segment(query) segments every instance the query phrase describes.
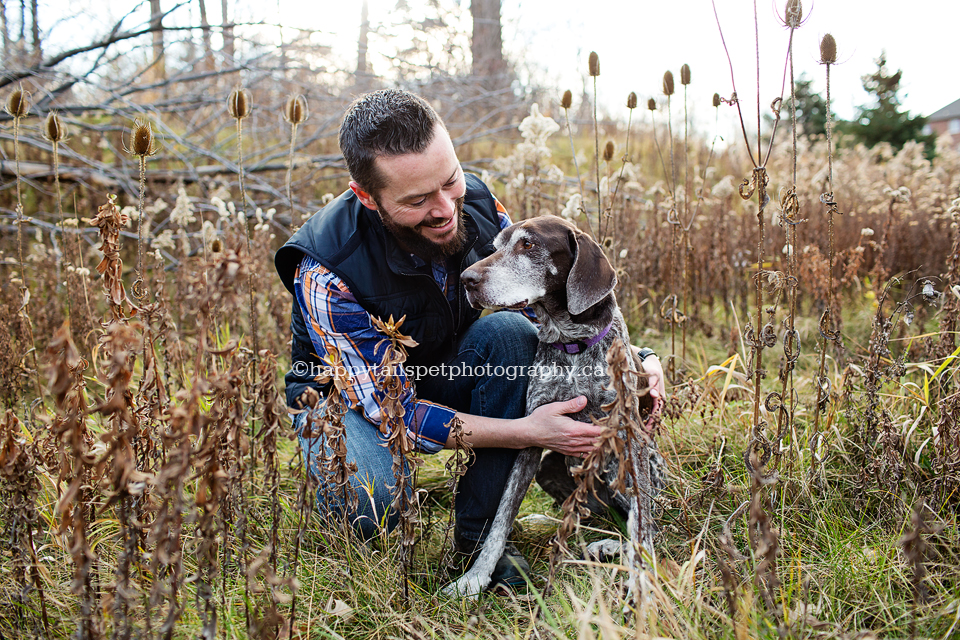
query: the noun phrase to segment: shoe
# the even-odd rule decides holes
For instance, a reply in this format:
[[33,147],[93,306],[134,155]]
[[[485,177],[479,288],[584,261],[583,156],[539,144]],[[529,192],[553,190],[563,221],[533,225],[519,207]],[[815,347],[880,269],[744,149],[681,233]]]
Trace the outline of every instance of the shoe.
[[[509,542],[505,545],[503,553],[497,562],[493,570],[487,591],[500,590],[511,591],[525,590],[528,584],[531,573],[530,565],[514,545]],[[455,566],[463,567],[463,571],[469,570],[479,553],[483,542],[464,538],[455,528],[454,535],[454,545],[455,549],[454,562]]]
[[508,542],[491,575],[491,581],[487,589],[491,591],[503,588],[509,591],[517,591],[526,590],[529,583],[530,565],[513,544]]

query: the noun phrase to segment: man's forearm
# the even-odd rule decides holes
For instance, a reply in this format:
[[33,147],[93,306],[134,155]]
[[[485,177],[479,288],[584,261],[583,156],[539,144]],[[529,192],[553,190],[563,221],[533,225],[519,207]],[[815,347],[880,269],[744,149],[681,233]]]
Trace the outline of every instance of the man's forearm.
[[[526,439],[521,419],[504,419],[479,416],[458,412],[457,417],[462,423],[463,442],[474,448],[498,448],[519,449],[534,445]],[[454,430],[452,428],[444,448],[453,449],[457,447]]]
[[[602,430],[600,426],[574,420],[568,416],[584,409],[587,399],[583,396],[578,396],[568,401],[548,403],[539,407],[527,416],[515,419],[498,419],[460,413],[456,414],[463,422],[464,442],[475,448],[495,448],[518,449],[535,446],[559,452],[565,455],[580,455],[590,451],[593,447]],[[447,449],[457,447],[451,431],[446,444]]]

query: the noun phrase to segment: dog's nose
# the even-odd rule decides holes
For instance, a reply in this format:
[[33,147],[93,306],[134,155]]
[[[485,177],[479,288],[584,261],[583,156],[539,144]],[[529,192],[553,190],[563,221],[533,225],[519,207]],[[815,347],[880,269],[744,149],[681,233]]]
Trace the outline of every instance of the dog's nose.
[[482,278],[479,272],[472,269],[466,269],[461,275],[461,280],[466,288],[471,289],[477,286],[480,282]]

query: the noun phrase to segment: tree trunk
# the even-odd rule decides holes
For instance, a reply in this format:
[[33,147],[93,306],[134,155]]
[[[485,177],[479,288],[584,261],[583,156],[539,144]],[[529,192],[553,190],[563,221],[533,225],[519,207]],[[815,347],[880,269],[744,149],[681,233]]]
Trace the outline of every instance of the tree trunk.
[[358,46],[358,58],[355,76],[355,84],[360,88],[365,87],[368,83],[370,72],[367,58],[368,44],[369,21],[368,14],[368,0],[363,0],[361,10],[361,22]]
[[234,63],[235,51],[234,30],[228,17],[228,0],[221,0],[222,18],[223,53],[229,66]]
[[210,26],[207,16],[205,0],[198,0],[203,42],[203,62],[202,66],[203,70],[209,71],[213,70],[213,57]]
[[502,88],[508,84],[507,66],[503,56],[501,26],[501,0],[472,0],[470,9],[473,25],[471,48],[472,58],[472,75],[476,77],[485,90],[492,91]]
[[6,68],[10,66],[10,41],[9,28],[6,16],[6,4],[5,0],[0,0],[0,31],[2,31],[3,61],[3,66]]
[[39,64],[42,59],[41,39],[38,21],[38,0],[31,0],[31,25],[32,47],[32,56],[34,64]]
[[150,8],[151,14],[150,21],[150,25],[152,29],[152,51],[153,58],[152,75],[154,81],[161,81],[165,79],[165,64],[164,41],[162,22],[162,12],[160,4],[160,0],[150,0]]

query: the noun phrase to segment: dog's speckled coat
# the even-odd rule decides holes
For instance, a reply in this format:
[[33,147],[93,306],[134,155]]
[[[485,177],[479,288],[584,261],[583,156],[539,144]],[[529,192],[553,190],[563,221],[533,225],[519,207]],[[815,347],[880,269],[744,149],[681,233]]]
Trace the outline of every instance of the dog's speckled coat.
[[[614,399],[614,392],[608,388],[606,353],[616,339],[629,346],[629,336],[614,295],[615,273],[598,245],[575,226],[555,216],[543,216],[510,226],[493,240],[497,252],[467,269],[462,276],[471,305],[478,308],[521,308],[529,305],[535,312],[541,325],[538,335],[540,342],[534,363],[535,374],[529,378],[526,409],[528,415],[542,405],[583,395],[588,399],[584,409],[569,417],[586,422],[605,415],[601,407]],[[533,447],[521,451],[513,468],[496,515],[480,553],[470,570],[443,589],[448,595],[477,596],[489,583],[492,571],[502,552],[524,496],[540,464],[542,449]],[[632,543],[625,545],[628,566],[644,567],[635,551],[641,544],[652,557],[655,530],[651,513],[640,519],[636,500],[609,488],[617,475],[619,459],[604,460],[603,488],[588,506],[593,510],[605,509],[604,503],[627,514]],[[550,453],[537,478],[542,487],[561,503],[574,487],[568,468],[583,462],[568,456],[562,465],[557,463],[560,454]],[[663,460],[652,441],[647,446],[650,467],[651,497],[666,484]],[[585,341],[599,334],[610,324],[610,331],[596,344],[573,355],[557,348],[551,343]],[[639,398],[647,412],[653,403],[648,395]],[[636,361],[631,359],[631,368],[637,371]],[[638,446],[633,459],[639,459]]]

